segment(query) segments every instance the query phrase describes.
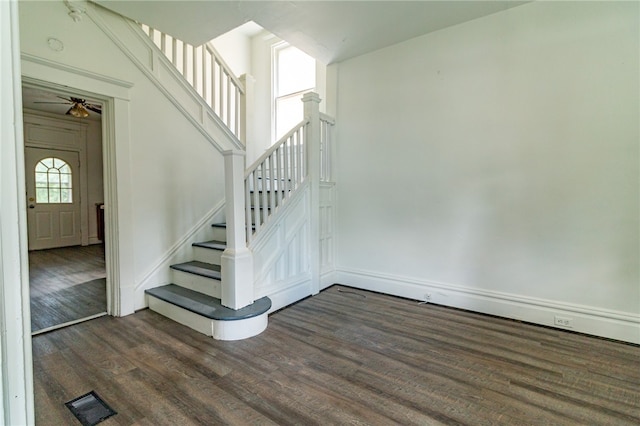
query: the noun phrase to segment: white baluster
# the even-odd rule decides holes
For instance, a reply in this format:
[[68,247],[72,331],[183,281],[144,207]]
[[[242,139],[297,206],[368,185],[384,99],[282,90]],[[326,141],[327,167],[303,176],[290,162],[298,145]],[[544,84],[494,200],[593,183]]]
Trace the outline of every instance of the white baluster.
[[283,159],[284,183],[283,190],[284,188],[283,198],[287,198],[288,194],[290,190],[290,180],[291,176],[290,171],[290,153],[291,137],[289,137],[283,145]]
[[172,38],[171,49],[172,47],[171,57],[171,61],[173,65],[177,68],[178,68],[177,63],[177,40],[176,38]]
[[245,178],[245,213],[246,219],[245,217],[246,229],[246,238],[248,244],[252,241],[253,233],[251,226],[253,222],[252,216],[251,201],[251,189],[250,184],[253,171],[246,180]]
[[275,211],[276,205],[276,183],[275,178],[276,174],[275,163],[276,165],[275,155],[275,151],[269,158],[270,174],[269,178],[270,184],[270,209],[268,214],[271,215]]
[[282,150],[282,146],[275,151],[276,155],[276,171],[277,175],[276,202],[277,207],[282,205]]
[[201,57],[202,65],[201,63],[202,80],[202,84],[201,95],[206,103],[207,99],[207,57],[207,50],[204,45],[201,48]]

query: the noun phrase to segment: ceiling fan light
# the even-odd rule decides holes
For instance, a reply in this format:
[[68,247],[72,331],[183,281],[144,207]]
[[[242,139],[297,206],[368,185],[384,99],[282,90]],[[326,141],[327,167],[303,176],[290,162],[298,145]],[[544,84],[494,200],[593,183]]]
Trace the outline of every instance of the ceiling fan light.
[[75,117],[80,118],[84,118],[89,116],[89,112],[85,109],[83,105],[77,103],[70,109],[69,114],[70,114]]

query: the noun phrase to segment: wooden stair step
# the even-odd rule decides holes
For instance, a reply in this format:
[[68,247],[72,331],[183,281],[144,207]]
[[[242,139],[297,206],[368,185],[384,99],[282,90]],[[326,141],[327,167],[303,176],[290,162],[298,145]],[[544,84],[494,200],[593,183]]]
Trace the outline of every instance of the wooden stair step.
[[184,263],[172,265],[171,266],[172,269],[193,274],[201,276],[212,279],[221,280],[221,266],[198,261],[192,261]]
[[271,308],[271,301],[267,296],[257,300],[252,304],[238,310],[231,309],[222,305],[221,300],[174,284],[171,284],[163,286],[145,290],[147,294],[206,318],[219,321],[232,321],[253,318],[263,314]]
[[194,243],[191,246],[204,248],[208,249],[219,250],[224,251],[226,248],[226,242],[222,241],[214,240],[209,241]]
[[[226,228],[226,223],[215,223],[211,225],[211,226],[215,228]],[[252,229],[256,230],[255,229],[255,225],[252,225]]]

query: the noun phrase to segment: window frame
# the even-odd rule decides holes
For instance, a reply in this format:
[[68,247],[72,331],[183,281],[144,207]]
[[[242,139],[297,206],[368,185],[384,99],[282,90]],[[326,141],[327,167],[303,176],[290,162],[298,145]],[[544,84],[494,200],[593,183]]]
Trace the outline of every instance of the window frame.
[[[36,203],[41,204],[74,204],[73,188],[74,190],[73,179],[74,171],[72,166],[64,160],[54,156],[50,156],[39,160],[32,171],[34,174],[34,186]],[[52,201],[52,190],[58,191],[58,201]],[[68,176],[67,186],[63,187],[62,175]],[[46,175],[46,185],[43,185],[42,179],[39,180],[38,175]],[[46,190],[46,201],[39,195],[41,190]],[[53,182],[51,177],[57,174],[57,182]],[[64,167],[68,168],[69,172],[65,173],[61,172]],[[65,201],[63,201],[63,189],[67,196]],[[51,160],[51,166],[48,166],[44,161]],[[47,171],[38,170],[41,164]],[[63,163],[59,166],[56,166],[56,162]],[[57,173],[51,171],[56,169]]]
[[314,83],[312,87],[303,89],[298,91],[280,95],[278,86],[279,76],[279,60],[278,55],[280,51],[293,46],[288,42],[283,40],[277,43],[273,44],[271,49],[272,67],[271,102],[271,134],[272,144],[278,141],[278,130],[277,126],[278,120],[278,101],[303,95],[309,92],[315,91],[317,86],[317,60],[314,58]]

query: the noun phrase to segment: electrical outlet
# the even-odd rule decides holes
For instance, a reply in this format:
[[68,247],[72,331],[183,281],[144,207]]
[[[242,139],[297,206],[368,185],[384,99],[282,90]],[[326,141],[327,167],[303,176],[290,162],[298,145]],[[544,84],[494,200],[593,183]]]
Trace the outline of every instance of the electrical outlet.
[[574,321],[570,318],[558,316],[554,316],[554,323],[555,325],[567,328],[572,328],[572,321]]

